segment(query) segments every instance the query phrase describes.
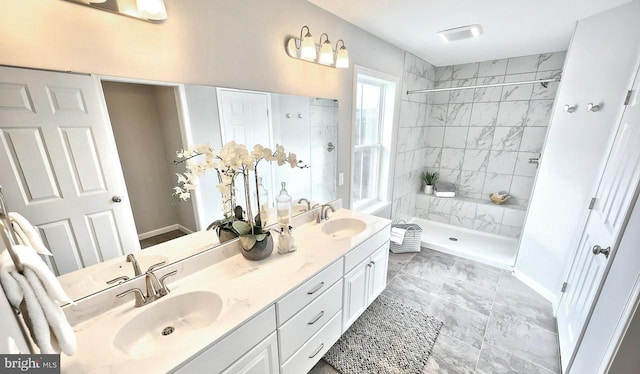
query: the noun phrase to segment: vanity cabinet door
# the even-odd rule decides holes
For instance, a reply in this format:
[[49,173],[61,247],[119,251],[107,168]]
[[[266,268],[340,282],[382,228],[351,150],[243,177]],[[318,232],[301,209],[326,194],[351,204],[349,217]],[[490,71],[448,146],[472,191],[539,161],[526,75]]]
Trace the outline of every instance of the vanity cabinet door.
[[248,352],[232,365],[222,372],[222,374],[274,374],[279,373],[278,351],[277,344],[277,334],[274,332],[267,338],[261,342],[255,347]]
[[370,296],[369,300],[371,302],[380,295],[386,286],[387,280],[388,256],[389,251],[388,249],[388,245],[384,245],[376,251],[371,257],[370,278],[370,290],[369,292]]
[[358,318],[368,305],[369,286],[368,282],[370,267],[370,262],[368,257],[344,277],[343,308],[343,332]]

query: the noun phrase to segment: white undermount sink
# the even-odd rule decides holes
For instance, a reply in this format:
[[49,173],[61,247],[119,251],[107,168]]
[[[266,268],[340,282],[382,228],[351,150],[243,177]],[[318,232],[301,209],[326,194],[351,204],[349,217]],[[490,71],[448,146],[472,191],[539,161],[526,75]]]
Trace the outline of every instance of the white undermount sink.
[[164,298],[145,306],[141,306],[145,309],[129,321],[116,333],[113,344],[116,349],[129,356],[137,358],[165,353],[189,343],[194,334],[199,334],[200,330],[212,324],[220,314],[222,307],[222,299],[215,293],[203,291],[198,291],[174,296],[170,294]]
[[323,233],[333,237],[339,238],[350,237],[355,235],[365,230],[366,228],[366,223],[360,219],[350,218],[338,218],[334,219],[331,219],[324,224],[321,229]]

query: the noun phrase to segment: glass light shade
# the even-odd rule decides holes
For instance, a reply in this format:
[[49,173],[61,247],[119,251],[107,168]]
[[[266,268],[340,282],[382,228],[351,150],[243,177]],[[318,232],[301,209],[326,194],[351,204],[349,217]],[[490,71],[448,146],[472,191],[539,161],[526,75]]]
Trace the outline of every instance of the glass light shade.
[[138,11],[138,15],[141,17],[156,21],[165,20],[167,17],[166,6],[165,8],[164,0],[136,0]]
[[346,47],[342,46],[340,48],[337,53],[336,62],[336,68],[348,68],[349,66],[349,60],[348,53]]
[[316,47],[313,38],[309,32],[303,38],[301,43],[300,54],[300,58],[308,60],[315,60],[317,56]]
[[297,50],[296,41],[294,38],[290,38],[287,43],[287,53],[292,57],[297,58]]
[[328,40],[321,45],[318,61],[321,64],[328,65],[332,65],[334,61],[334,54],[332,46]]

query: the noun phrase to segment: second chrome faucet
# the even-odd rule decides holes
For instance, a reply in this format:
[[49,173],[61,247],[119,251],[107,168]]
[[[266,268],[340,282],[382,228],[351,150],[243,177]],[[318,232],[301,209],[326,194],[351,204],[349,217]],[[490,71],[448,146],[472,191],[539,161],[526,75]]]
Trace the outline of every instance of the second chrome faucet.
[[[167,263],[163,262],[152,265],[145,273],[146,296],[139,288],[132,288],[115,296],[121,298],[131,293],[135,293],[135,307],[140,307],[148,304],[162,297],[167,295],[170,291],[165,282],[166,278],[177,274],[177,269],[164,275],[159,280],[153,270]],[[129,254],[127,257],[127,261],[132,263],[134,267],[134,273],[137,275],[141,275],[141,271],[138,263],[133,254]]]

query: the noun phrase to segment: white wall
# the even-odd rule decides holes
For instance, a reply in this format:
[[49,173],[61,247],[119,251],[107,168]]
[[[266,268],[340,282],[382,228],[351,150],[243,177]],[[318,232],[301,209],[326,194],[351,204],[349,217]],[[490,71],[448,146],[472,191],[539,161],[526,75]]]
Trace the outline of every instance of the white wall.
[[[553,302],[558,299],[567,264],[573,260],[580,231],[586,221],[589,202],[593,195],[597,177],[611,134],[631,81],[633,69],[640,50],[640,24],[637,19],[640,12],[640,1],[636,1],[579,22],[570,46],[543,152],[542,159],[523,232],[516,267],[516,274]],[[591,113],[585,110],[588,102],[603,103],[601,112]],[[578,105],[577,111],[571,114],[565,113],[563,109],[564,104]]]
[[[161,24],[152,24],[62,1],[22,0],[0,2],[0,64],[81,72],[267,91],[315,97],[339,99],[339,118],[338,171],[350,175],[350,154],[352,91],[352,69],[334,69],[293,59],[287,56],[284,46],[288,37],[298,35],[302,26],[308,25],[316,39],[325,31],[333,41],[343,38],[350,53],[351,65],[357,64],[397,76],[402,75],[403,51],[344,21],[306,1],[294,0],[279,0],[275,1],[249,0],[236,1],[214,0],[167,1],[168,20]],[[338,196],[349,206],[349,181],[346,177],[345,185],[338,187]]]

